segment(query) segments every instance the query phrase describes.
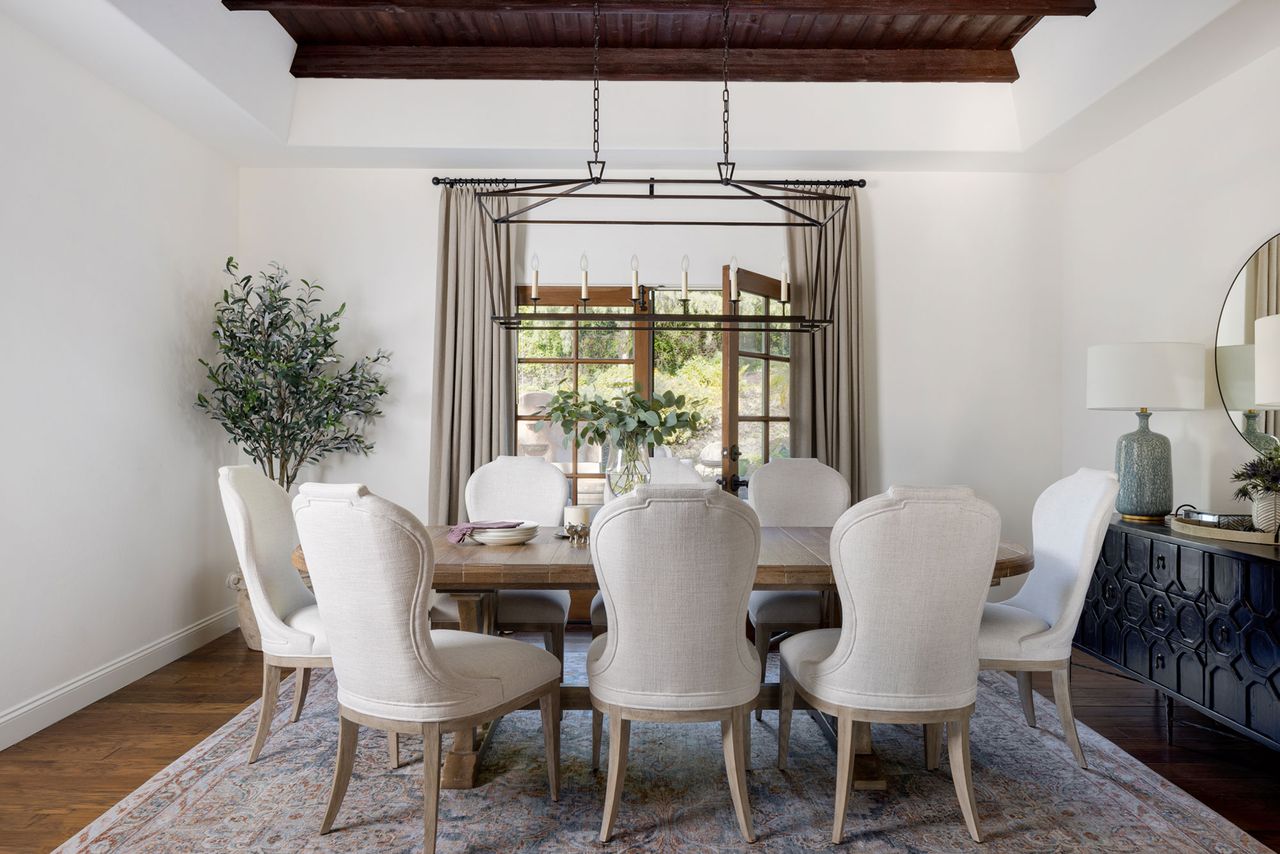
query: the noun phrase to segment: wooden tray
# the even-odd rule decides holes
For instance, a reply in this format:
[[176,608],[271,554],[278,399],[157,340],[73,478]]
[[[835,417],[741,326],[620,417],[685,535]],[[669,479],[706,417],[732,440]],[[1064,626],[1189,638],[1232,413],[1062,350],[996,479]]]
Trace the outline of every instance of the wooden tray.
[[1171,530],[1187,535],[1227,541],[1276,546],[1275,535],[1270,533],[1255,531],[1244,531],[1219,528],[1215,526],[1177,518],[1170,519]]

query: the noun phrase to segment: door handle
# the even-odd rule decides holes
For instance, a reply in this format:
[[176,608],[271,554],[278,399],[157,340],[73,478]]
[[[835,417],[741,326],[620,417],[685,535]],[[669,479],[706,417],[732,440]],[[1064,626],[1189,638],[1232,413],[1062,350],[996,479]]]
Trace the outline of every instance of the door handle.
[[727,457],[732,461],[737,462],[741,457],[741,452],[738,445],[734,444],[723,450],[722,455]]
[[724,486],[727,484],[730,490],[736,494],[739,489],[748,485],[748,480],[741,478],[735,474],[730,477],[728,481],[722,477],[717,477],[715,481],[718,485]]

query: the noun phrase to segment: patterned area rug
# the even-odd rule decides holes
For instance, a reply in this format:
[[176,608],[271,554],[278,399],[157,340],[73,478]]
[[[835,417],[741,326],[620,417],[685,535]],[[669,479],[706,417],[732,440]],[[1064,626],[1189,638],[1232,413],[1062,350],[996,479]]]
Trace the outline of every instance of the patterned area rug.
[[[441,794],[438,850],[443,852],[582,851],[798,852],[828,849],[833,807],[834,756],[815,723],[799,712],[793,724],[790,771],[776,770],[776,712],[753,724],[749,794],[758,843],[747,847],[738,836],[724,773],[718,724],[633,724],[625,790],[612,844],[597,843],[605,776],[589,770],[590,715],[566,711],[562,727],[562,800],[552,804],[548,796],[539,716],[522,711],[504,718],[482,765],[482,784],[475,789]],[[889,781],[888,791],[852,794],[843,848],[856,851],[931,852],[953,851],[1266,852],[1267,848],[1083,725],[1079,732],[1091,767],[1083,772],[1074,763],[1052,704],[1037,695],[1038,728],[1028,728],[1022,718],[1014,681],[1003,674],[983,674],[971,735],[977,807],[987,842],[973,845],[964,829],[945,758],[940,772],[924,771],[920,727],[874,726],[875,743]],[[333,833],[319,837],[336,748],[336,706],[332,672],[318,672],[300,722],[286,725],[292,681],[285,683],[272,735],[255,766],[245,765],[259,707],[254,704],[67,842],[58,851],[198,852],[411,851],[421,847],[421,741],[402,736],[402,757],[415,760],[394,772],[387,770],[385,735],[362,729],[354,774]],[[582,683],[584,650],[570,650],[566,664],[571,681]]]

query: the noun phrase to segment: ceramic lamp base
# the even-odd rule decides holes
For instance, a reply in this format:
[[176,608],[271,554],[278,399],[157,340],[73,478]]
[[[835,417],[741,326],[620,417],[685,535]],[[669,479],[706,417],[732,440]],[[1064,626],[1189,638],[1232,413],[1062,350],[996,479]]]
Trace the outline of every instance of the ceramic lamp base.
[[1125,518],[1132,521],[1160,521],[1173,510],[1171,448],[1168,438],[1149,429],[1150,412],[1138,412],[1139,429],[1119,437],[1116,447],[1115,465],[1120,487],[1116,502],[1116,510]]

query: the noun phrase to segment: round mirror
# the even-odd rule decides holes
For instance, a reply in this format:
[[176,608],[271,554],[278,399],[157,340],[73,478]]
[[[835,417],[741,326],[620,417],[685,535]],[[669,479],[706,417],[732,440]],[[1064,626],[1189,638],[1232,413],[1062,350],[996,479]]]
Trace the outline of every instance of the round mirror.
[[1280,424],[1280,408],[1273,405],[1259,405],[1255,394],[1255,320],[1280,314],[1280,234],[1257,249],[1236,275],[1225,299],[1218,323],[1215,346],[1215,363],[1218,386],[1223,405],[1235,428],[1247,442],[1260,452],[1280,444],[1275,435]]

